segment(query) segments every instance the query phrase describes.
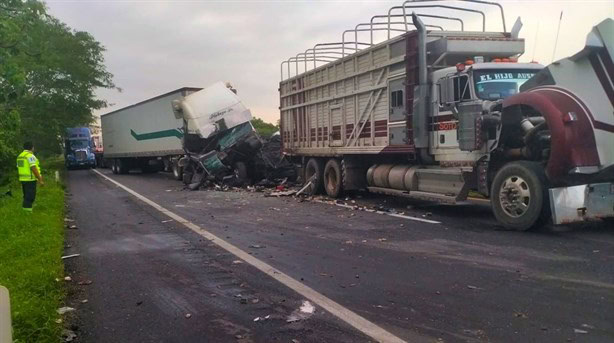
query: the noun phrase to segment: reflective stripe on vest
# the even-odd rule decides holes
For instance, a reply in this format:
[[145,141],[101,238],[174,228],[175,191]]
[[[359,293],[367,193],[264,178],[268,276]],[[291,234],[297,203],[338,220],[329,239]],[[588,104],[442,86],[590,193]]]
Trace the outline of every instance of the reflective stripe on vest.
[[17,166],[19,177],[19,181],[36,181],[36,176],[35,178],[33,171],[32,173],[31,167],[28,161],[28,158],[33,157],[35,158],[35,164],[40,174],[40,169],[38,161],[32,153],[28,151],[23,151],[17,158]]

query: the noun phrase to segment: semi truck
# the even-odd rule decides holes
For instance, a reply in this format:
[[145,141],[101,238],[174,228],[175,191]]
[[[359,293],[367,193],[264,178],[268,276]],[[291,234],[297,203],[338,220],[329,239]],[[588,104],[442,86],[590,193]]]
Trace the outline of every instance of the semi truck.
[[70,128],[66,129],[64,143],[64,149],[65,165],[67,169],[71,169],[79,167],[83,167],[96,168],[96,161],[94,147],[94,143],[90,129],[87,127],[78,127],[76,128]]
[[173,116],[172,101],[201,90],[202,88],[184,87],[175,90],[111,112],[101,115],[101,123],[104,159],[114,174],[126,174],[132,169],[139,169],[145,173],[150,173],[165,169],[171,169],[177,179],[182,179],[182,174],[176,162],[185,154],[182,144],[183,132],[183,119]]
[[[524,53],[524,40],[518,36],[522,25],[519,17],[511,30],[507,29],[503,7],[495,2],[464,0],[466,6],[450,5],[443,1],[408,1],[343,32],[340,41],[318,44],[281,62],[280,116],[283,153],[301,168],[309,191],[339,198],[343,191],[366,189],[371,192],[454,204],[466,202],[470,194],[488,198],[497,220],[508,229],[525,230],[551,222],[558,224],[614,217],[614,150],[613,31],[613,21],[608,19],[596,26],[587,39],[586,47],[579,53],[545,67],[536,63],[519,63],[517,59]],[[486,18],[496,10],[501,32],[486,31]],[[465,25],[466,15],[476,15],[480,20],[480,30],[469,31]],[[374,38],[382,35],[384,40],[378,43]],[[447,15],[435,15],[439,11],[446,11]]]

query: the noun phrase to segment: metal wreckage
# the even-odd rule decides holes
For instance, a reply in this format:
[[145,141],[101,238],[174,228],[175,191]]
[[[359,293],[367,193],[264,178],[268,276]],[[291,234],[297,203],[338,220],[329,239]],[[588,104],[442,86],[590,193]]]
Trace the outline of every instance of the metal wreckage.
[[257,182],[261,184],[274,184],[274,179],[284,179],[295,180],[297,174],[292,164],[284,159],[281,154],[281,140],[278,133],[267,140],[262,139],[255,130],[251,122],[253,117],[251,111],[245,106],[237,95],[237,91],[228,83],[219,82],[204,89],[173,101],[172,106],[175,117],[183,120],[183,147],[186,154],[177,162],[183,171],[183,181],[190,190],[197,190],[204,186],[235,187],[244,186]]

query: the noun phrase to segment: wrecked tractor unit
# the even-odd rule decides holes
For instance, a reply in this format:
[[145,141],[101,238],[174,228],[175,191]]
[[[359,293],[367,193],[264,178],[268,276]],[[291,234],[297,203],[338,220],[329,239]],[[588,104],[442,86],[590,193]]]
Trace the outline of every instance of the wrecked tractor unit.
[[184,135],[182,143],[185,153],[178,163],[183,172],[183,181],[190,189],[195,190],[208,183],[222,183],[230,185],[240,185],[249,183],[252,176],[250,172],[254,159],[263,144],[251,124],[252,114],[243,104],[233,88],[228,84],[218,83],[173,102],[173,111],[177,119],[183,119],[183,125]]

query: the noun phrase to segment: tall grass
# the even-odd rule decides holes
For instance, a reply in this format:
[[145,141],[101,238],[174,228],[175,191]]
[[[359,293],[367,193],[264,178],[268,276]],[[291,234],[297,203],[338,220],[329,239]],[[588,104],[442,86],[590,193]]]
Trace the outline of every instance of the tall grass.
[[[27,213],[21,209],[22,194],[20,184],[14,180],[9,186],[13,194],[12,197],[4,196],[0,197],[0,284],[8,288],[10,295],[13,325],[13,337],[15,342],[56,342],[60,341],[61,325],[55,322],[59,317],[56,311],[62,304],[64,293],[62,283],[55,280],[63,280],[63,264],[61,259],[64,237],[64,187],[61,182],[55,182],[54,175],[56,170],[63,170],[61,159],[56,158],[49,161],[43,161],[43,174],[46,184],[42,187],[38,186],[36,199],[33,213]],[[0,189],[2,194],[6,193],[7,187]]]

